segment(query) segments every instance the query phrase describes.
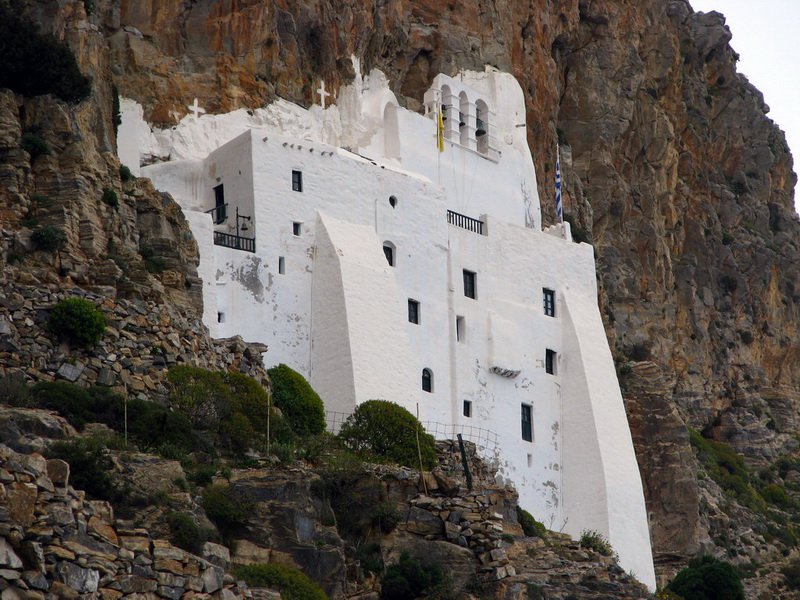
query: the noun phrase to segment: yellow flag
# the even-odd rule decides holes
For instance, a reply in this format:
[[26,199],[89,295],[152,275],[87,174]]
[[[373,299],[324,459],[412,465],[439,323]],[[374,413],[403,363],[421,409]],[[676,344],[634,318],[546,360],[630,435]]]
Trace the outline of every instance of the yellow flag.
[[441,109],[438,113],[437,128],[437,146],[440,152],[444,152],[444,124],[443,117]]

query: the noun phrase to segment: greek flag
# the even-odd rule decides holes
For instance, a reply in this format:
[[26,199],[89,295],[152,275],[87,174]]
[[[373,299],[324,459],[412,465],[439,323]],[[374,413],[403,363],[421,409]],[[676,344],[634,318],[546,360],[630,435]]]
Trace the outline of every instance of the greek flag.
[[563,222],[562,190],[562,178],[560,166],[560,156],[557,148],[557,156],[555,166],[555,200],[557,216],[559,221]]

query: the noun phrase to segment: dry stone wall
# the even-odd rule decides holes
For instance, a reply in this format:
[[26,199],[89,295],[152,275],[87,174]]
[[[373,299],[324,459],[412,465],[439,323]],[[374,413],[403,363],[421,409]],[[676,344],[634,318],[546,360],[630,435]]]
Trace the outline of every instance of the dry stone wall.
[[[210,369],[235,369],[252,376],[264,384],[267,380],[261,357],[266,348],[263,344],[247,344],[238,337],[220,340],[212,340],[199,318],[183,313],[172,304],[158,304],[152,301],[116,299],[79,289],[66,290],[53,286],[46,287],[24,286],[8,282],[0,287],[0,377],[8,373],[22,371],[28,379],[36,381],[60,379],[83,385],[101,385],[144,399],[163,398],[167,392],[164,382],[168,367],[178,364],[188,364]],[[56,341],[46,331],[47,316],[52,306],[61,299],[73,296],[83,297],[93,302],[105,315],[108,325],[101,341],[91,349],[74,348]]]
[[229,558],[226,548],[208,542],[202,551],[205,557],[195,556],[162,540],[152,538],[147,530],[115,523],[113,508],[106,502],[86,500],[84,492],[74,490],[69,484],[70,466],[59,459],[47,460],[38,454],[19,454],[0,444],[0,593],[3,599],[55,600],[59,599],[100,598],[104,600],[137,599],[195,600],[206,599],[232,600],[253,597],[239,588],[232,577],[226,574]]

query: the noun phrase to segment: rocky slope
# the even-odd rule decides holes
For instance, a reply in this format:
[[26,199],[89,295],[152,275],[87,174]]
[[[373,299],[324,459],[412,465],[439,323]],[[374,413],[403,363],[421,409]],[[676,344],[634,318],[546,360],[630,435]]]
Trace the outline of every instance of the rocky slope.
[[[777,507],[711,479],[713,467],[690,442],[687,426],[742,453],[751,474],[762,472],[750,488],[773,483],[797,499],[796,430],[799,411],[800,229],[792,204],[796,178],[782,132],[767,118],[763,98],[736,70],[736,56],[721,15],[694,13],[686,0],[541,0],[463,3],[399,0],[378,3],[331,0],[143,2],[99,0],[88,15],[85,2],[25,2],[28,12],[48,30],[69,42],[85,71],[94,74],[94,96],[74,108],[47,98],[24,99],[5,92],[0,95],[0,224],[3,230],[4,275],[11,280],[105,286],[108,294],[195,306],[191,243],[182,243],[181,222],[169,202],[138,181],[133,195],[123,193],[119,213],[98,202],[103,186],[122,191],[113,154],[111,85],[145,105],[147,119],[163,125],[173,123],[196,95],[210,112],[259,106],[279,95],[307,105],[319,77],[333,90],[352,77],[349,55],[360,56],[364,69],[384,69],[402,102],[414,109],[433,75],[492,64],[518,76],[528,103],[529,136],[547,218],[553,219],[550,184],[556,143],[560,142],[566,186],[566,209],[595,245],[607,331],[618,362],[645,484],[657,562],[664,578],[700,550],[724,554],[743,564],[765,565],[770,575],[750,579],[751,594],[767,593],[761,582],[780,577],[776,565],[795,543],[774,534],[775,528],[790,531],[794,504]],[[67,229],[69,265],[56,270],[49,255],[25,255],[22,268],[9,272],[9,255],[26,251],[23,221],[31,208],[42,219]],[[174,267],[154,276],[143,269],[116,269],[109,238],[141,267],[142,239],[152,236]],[[18,147],[21,131],[39,124],[55,152],[34,161]],[[58,201],[34,205],[32,194],[44,194]]]

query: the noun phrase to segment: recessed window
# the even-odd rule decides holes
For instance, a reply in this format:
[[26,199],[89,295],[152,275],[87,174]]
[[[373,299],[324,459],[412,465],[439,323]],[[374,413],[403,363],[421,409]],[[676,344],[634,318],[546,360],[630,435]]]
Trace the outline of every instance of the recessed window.
[[457,341],[463,342],[465,338],[465,318],[462,316],[456,316],[456,333]]
[[292,170],[292,190],[298,192],[302,192],[303,190],[302,172],[298,170]]
[[433,391],[433,372],[429,369],[426,368],[422,370],[421,384],[423,391],[430,393],[434,392]]
[[472,416],[472,402],[464,399],[463,404],[463,416],[466,417],[471,418]]
[[278,273],[281,274],[285,274],[285,259],[282,255],[278,260]]
[[215,207],[212,212],[214,224],[221,224],[225,222],[227,218],[227,204],[225,203],[224,186],[222,183],[213,188],[215,199]]
[[474,299],[476,299],[476,273],[465,269],[463,271],[464,295],[467,297]]
[[302,224],[301,222],[293,222],[292,229],[294,237],[295,236],[300,236],[301,234],[302,226],[301,228]]
[[383,247],[383,251],[386,259],[389,266],[395,266],[395,249],[394,245],[390,242],[384,242]]
[[408,321],[415,324],[420,324],[420,304],[417,300],[409,299],[408,302]]
[[224,323],[225,321],[225,313],[223,312],[218,312],[217,315],[217,319],[218,323]]
[[543,288],[543,303],[544,313],[546,316],[555,317],[555,293],[552,289]]
[[396,197],[397,196],[391,195],[389,198],[389,203],[390,205],[393,209],[396,208],[397,203],[398,201]]
[[557,357],[557,353],[550,349],[546,349],[545,364],[545,368],[547,373],[552,375],[556,374]]
[[532,407],[527,404],[521,404],[521,434],[524,441],[532,442],[533,438],[532,433]]
[[531,453],[527,454],[527,465],[529,468],[533,466],[533,457]]

